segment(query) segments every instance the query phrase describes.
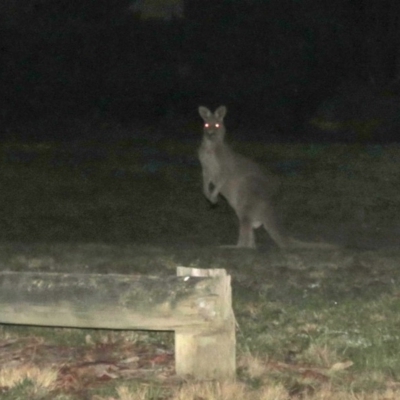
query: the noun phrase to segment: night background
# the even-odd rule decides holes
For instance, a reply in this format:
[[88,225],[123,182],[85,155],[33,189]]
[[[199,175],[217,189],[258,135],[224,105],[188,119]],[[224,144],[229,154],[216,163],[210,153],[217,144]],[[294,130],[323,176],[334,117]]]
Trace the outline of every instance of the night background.
[[[133,400],[400,400],[400,170],[400,0],[0,0],[0,400]],[[197,299],[172,293],[173,302],[156,302],[180,266],[210,270],[223,269],[232,277],[232,306],[236,321],[236,382],[196,382],[176,375],[173,331],[114,330],[105,316],[96,326],[81,322],[82,308],[93,303],[101,309],[111,310],[108,299],[121,294],[120,305],[141,309],[115,287],[91,286],[89,292],[82,285],[82,275],[104,274],[112,281],[114,274],[154,278],[161,283],[143,294],[145,303],[155,303],[158,319],[169,319],[178,303],[210,322],[207,302],[218,304],[212,294]],[[238,240],[238,217],[221,195],[215,205],[205,198],[198,149],[202,139],[203,121],[198,112],[200,104],[212,110],[226,104],[227,142],[238,152],[276,176],[280,182],[276,195],[248,185],[243,174],[229,176],[228,191],[238,183],[237,204],[249,198],[248,206],[275,212],[282,235],[308,244],[303,249],[278,247],[264,228],[256,229],[256,249],[225,248]],[[50,296],[40,275],[56,277],[63,289]],[[64,318],[71,328],[47,326],[55,313],[58,321],[74,309],[79,315]],[[25,304],[31,303],[49,319],[38,321]],[[250,197],[260,192],[264,203],[259,207]],[[31,285],[43,289],[43,301],[30,289]],[[248,168],[239,160],[230,172]],[[93,307],[87,321],[99,315]],[[22,283],[9,279],[11,271]],[[85,301],[90,291],[95,302]],[[67,305],[70,298],[80,306]]]
[[0,6],[0,102],[1,135],[28,139],[69,139],[91,134],[79,127],[79,121],[96,126],[103,123],[159,127],[167,135],[179,137],[191,134],[201,122],[196,109],[201,103],[213,109],[223,103],[228,107],[228,129],[240,129],[240,136],[273,141],[299,140],[320,141],[396,141],[400,125],[399,107],[400,75],[400,4],[392,0],[329,0],[155,0],[127,1],[121,0],[3,0]]

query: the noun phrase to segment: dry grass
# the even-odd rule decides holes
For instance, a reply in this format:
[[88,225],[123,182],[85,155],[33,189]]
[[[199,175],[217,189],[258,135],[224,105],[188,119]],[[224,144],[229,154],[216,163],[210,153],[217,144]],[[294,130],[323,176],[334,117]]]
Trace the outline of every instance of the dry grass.
[[10,389],[26,381],[30,381],[33,386],[33,394],[45,390],[51,390],[55,385],[57,378],[57,371],[51,368],[39,368],[34,365],[27,364],[13,368],[7,367],[0,370],[0,387],[6,388]]
[[[356,393],[346,390],[334,389],[329,385],[324,386],[316,390],[311,394],[292,395],[280,384],[271,384],[256,390],[252,390],[242,383],[226,383],[222,384],[214,383],[186,383],[182,387],[173,389],[169,393],[167,397],[161,397],[170,400],[301,400],[395,400],[399,399],[400,391],[393,389],[388,389],[384,392],[362,393]],[[121,386],[117,388],[118,400],[151,400],[151,387],[143,386],[139,389],[131,389],[127,386]],[[99,399],[97,400],[110,400],[110,398]]]

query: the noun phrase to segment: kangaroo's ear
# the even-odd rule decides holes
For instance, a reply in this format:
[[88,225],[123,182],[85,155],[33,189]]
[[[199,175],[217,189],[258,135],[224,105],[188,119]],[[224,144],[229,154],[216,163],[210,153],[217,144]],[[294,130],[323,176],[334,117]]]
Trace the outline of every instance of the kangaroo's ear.
[[208,120],[212,115],[211,111],[207,108],[203,106],[200,106],[198,109],[200,115],[203,119],[204,120]]
[[219,107],[218,107],[214,114],[217,119],[222,120],[225,116],[227,112],[227,110],[226,106],[221,106]]

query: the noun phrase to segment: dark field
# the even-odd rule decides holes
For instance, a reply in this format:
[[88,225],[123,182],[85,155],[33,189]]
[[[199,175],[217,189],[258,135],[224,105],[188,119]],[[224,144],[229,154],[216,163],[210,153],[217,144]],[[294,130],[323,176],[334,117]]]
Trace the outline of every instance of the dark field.
[[[263,231],[257,231],[258,250],[228,250],[217,246],[236,243],[237,227],[234,213],[222,198],[217,207],[211,207],[201,193],[201,171],[195,154],[200,138],[195,135],[185,142],[162,139],[151,131],[133,133],[130,137],[110,126],[107,140],[60,143],[52,142],[30,143],[9,142],[1,144],[0,262],[2,270],[137,273],[152,275],[173,275],[178,265],[206,268],[226,268],[232,276],[234,309],[237,320],[238,382],[228,385],[184,383],[176,381],[173,371],[173,333],[125,332],[1,326],[0,331],[0,379],[1,399],[249,399],[395,399],[400,397],[400,296],[400,230],[399,226],[400,147],[396,145],[297,145],[250,142],[234,143],[234,147],[274,172],[282,178],[282,190],[277,202],[283,225],[290,235],[302,240],[325,241],[338,244],[342,248],[334,251],[279,251]],[[129,367],[130,374],[123,374],[120,361],[141,353],[142,362]],[[101,358],[104,371],[79,374],[88,359],[98,366]],[[159,363],[154,361],[161,348],[164,355]],[[14,371],[16,378],[6,375],[6,371]]]

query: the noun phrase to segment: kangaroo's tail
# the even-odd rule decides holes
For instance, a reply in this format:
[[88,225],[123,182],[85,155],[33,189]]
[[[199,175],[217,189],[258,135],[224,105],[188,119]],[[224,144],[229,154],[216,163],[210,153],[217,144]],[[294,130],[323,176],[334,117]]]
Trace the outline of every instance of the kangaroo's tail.
[[311,249],[332,250],[336,250],[340,249],[340,246],[335,244],[328,243],[322,242],[307,242],[303,241],[290,237],[288,239],[287,237],[286,247],[290,249],[290,248],[295,249]]

